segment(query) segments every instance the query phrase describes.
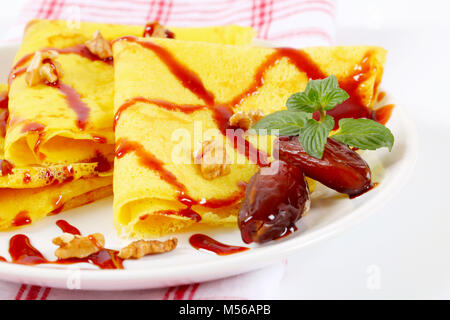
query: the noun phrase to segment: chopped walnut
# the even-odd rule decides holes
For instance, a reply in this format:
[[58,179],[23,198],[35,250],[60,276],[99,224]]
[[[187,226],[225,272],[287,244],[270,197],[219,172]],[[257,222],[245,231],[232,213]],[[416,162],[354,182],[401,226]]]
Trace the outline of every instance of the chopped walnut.
[[60,236],[55,238],[51,241],[56,245],[61,246],[55,251],[55,255],[60,259],[77,258],[85,258],[93,254],[98,252],[104,248],[105,240],[102,234],[97,233],[84,237],[78,235],[74,235],[69,233],[65,233]]
[[34,86],[40,83],[45,83],[45,82],[53,84],[57,82],[58,78],[62,76],[62,70],[61,66],[58,61],[54,60],[57,58],[58,54],[56,51],[51,50],[47,51],[39,51],[35,53],[26,71],[25,79],[27,84],[30,86]]
[[144,33],[143,36],[146,37],[167,38],[174,38],[174,33],[164,27],[157,22],[151,22],[153,23],[148,23],[145,27]]
[[118,256],[123,259],[139,259],[147,255],[167,252],[171,251],[175,249],[178,241],[177,238],[172,238],[166,241],[150,240],[141,240],[135,241],[120,250]]
[[260,110],[252,110],[247,113],[242,111],[240,111],[236,113],[232,116],[230,117],[229,122],[231,126],[242,128],[242,129],[247,130],[257,123],[260,119],[264,117],[264,113]]
[[204,179],[211,180],[229,174],[231,171],[230,163],[229,165],[225,147],[221,145],[214,140],[207,140],[202,143],[201,149],[194,153],[194,162],[199,165],[201,173]]
[[85,42],[85,44],[91,53],[92,53],[102,59],[107,59],[112,57],[113,55],[111,46],[110,42],[103,38],[103,37],[99,30],[97,30],[94,34],[92,39]]

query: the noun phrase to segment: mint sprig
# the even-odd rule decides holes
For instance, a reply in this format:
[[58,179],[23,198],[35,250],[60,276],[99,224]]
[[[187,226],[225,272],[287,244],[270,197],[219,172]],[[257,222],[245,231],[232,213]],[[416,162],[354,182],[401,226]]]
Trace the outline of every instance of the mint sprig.
[[[336,77],[332,75],[325,79],[309,81],[304,91],[293,94],[287,101],[287,110],[280,111],[270,114],[257,122],[253,128],[257,130],[259,134],[275,134],[287,136],[299,136],[299,140],[306,153],[318,159],[322,158],[326,142],[335,124],[334,119],[325,113],[350,98],[346,91],[340,88]],[[391,150],[394,143],[394,137],[388,128],[370,119],[341,119],[339,123],[340,129],[332,135],[333,138],[347,145],[361,149],[370,150],[386,147]],[[314,120],[311,115],[317,111],[319,115],[319,120]]]
[[383,125],[369,119],[341,119],[339,122],[339,129],[332,137],[336,140],[353,147],[366,150],[374,150],[383,147],[387,147],[391,152],[394,142],[394,137],[390,131]]

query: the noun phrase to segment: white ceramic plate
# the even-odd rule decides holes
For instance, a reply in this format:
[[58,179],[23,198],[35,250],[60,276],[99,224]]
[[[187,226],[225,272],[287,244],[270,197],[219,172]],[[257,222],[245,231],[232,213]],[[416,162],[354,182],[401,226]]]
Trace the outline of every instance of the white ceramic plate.
[[[261,246],[252,246],[251,250],[241,253],[228,256],[218,256],[214,254],[195,250],[188,243],[189,234],[179,234],[179,247],[171,253],[146,257],[136,261],[128,261],[124,262],[125,270],[99,270],[90,265],[82,264],[67,266],[53,265],[27,266],[8,263],[0,263],[0,279],[37,285],[64,288],[76,286],[81,289],[98,290],[119,290],[164,287],[216,279],[257,269],[277,261],[315,242],[329,237],[348,228],[370,214],[379,210],[401,190],[414,166],[417,154],[417,141],[416,132],[409,116],[397,102],[388,95],[381,104],[395,103],[396,107],[388,124],[396,139],[392,153],[382,150],[362,154],[373,170],[375,180],[381,182],[379,186],[370,192],[354,200],[349,200],[323,187],[319,187],[313,198],[311,211],[298,225],[299,231],[284,239]],[[118,249],[127,243],[117,237],[112,221],[112,197],[86,206],[68,211],[45,219],[31,226],[12,232],[0,232],[0,256],[9,257],[8,246],[11,236],[18,233],[25,233],[31,240],[32,244],[46,256],[49,260],[53,260],[55,247],[50,240],[61,233],[55,222],[59,219],[65,219],[79,229],[84,234],[99,232],[105,235],[107,248]],[[242,245],[239,230],[203,230],[201,231],[226,244]],[[0,47],[0,78],[5,82],[18,46]]]

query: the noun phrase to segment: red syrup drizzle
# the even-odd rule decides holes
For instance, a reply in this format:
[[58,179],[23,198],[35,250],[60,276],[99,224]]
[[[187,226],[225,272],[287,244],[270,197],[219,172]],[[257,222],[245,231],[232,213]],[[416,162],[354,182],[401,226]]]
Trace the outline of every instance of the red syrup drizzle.
[[9,99],[8,95],[8,91],[0,93],[0,133],[1,137],[5,137],[6,133],[6,127],[9,115],[8,106]]
[[2,159],[0,162],[1,176],[5,176],[13,173],[13,171],[12,171],[14,167],[13,164],[6,160]]
[[24,173],[23,182],[26,184],[30,183],[32,179],[31,174],[28,172],[26,172]]
[[0,109],[8,109],[8,103],[9,99],[8,96],[8,92],[6,91],[0,93]]
[[64,204],[62,204],[60,205],[53,210],[51,211],[49,215],[56,215],[60,213],[64,210]]
[[29,265],[44,264],[49,262],[42,254],[42,253],[32,246],[30,241],[27,236],[22,234],[18,234],[13,236],[10,240],[9,247],[9,252],[11,256],[13,263]]
[[96,143],[102,144],[106,144],[107,142],[107,138],[101,136],[97,136],[93,135],[92,138]]
[[214,94],[205,88],[199,76],[193,71],[188,69],[175,58],[170,51],[150,41],[142,41],[133,36],[125,36],[114,41],[120,41],[122,40],[136,43],[147,49],[153,51],[166,65],[174,76],[178,78],[182,85],[189,90],[209,106],[213,106],[215,99]]
[[53,182],[55,178],[51,170],[50,169],[46,169],[45,175],[46,183],[49,184]]
[[19,76],[25,73],[27,69],[27,67],[19,67],[17,68],[13,68],[10,73],[8,77],[8,85],[11,86],[12,82]]
[[248,89],[233,99],[230,104],[235,107],[241,104],[244,99],[256,93],[263,85],[266,72],[283,58],[287,58],[295,65],[297,69],[305,73],[310,80],[326,78],[326,76],[308,55],[303,51],[290,48],[277,48],[275,52],[268,57],[258,68],[253,82]]
[[45,131],[45,126],[41,124],[30,122],[32,123],[28,123],[22,127],[21,132],[24,133],[33,132],[38,134],[38,137],[35,143],[35,145],[33,149],[34,153],[41,159],[42,159],[46,156],[39,152],[39,148],[41,144],[43,138],[45,134],[44,129]]
[[84,130],[86,126],[90,111],[90,109],[81,99],[81,97],[77,91],[69,85],[59,82],[56,84],[51,86],[56,88],[62,93],[63,93],[69,106],[77,115],[77,127],[82,130]]
[[386,124],[389,120],[395,107],[395,105],[391,104],[387,105],[386,105],[378,109],[372,111],[372,119],[383,125],[387,125]]
[[244,194],[244,190],[239,184],[241,190],[224,199],[207,199],[195,200],[189,196],[185,185],[179,181],[175,175],[164,167],[164,163],[158,159],[144,148],[140,143],[133,141],[129,141],[122,138],[117,141],[116,153],[116,157],[120,159],[129,153],[134,152],[139,160],[140,164],[151,170],[156,171],[159,175],[161,179],[176,188],[178,192],[177,200],[188,208],[177,211],[170,210],[168,211],[161,211],[162,214],[176,214],[189,217],[198,222],[201,218],[199,214],[195,212],[192,208],[194,205],[198,205],[209,208],[219,208],[231,206],[243,198]]
[[0,109],[0,135],[1,137],[5,137],[6,135],[6,131],[9,114],[9,110],[7,109]]
[[7,262],[7,261],[4,257],[0,256],[0,262]]
[[[159,211],[154,213],[156,214],[167,215],[176,215],[188,218],[196,222],[200,222],[201,220],[201,216],[196,212],[190,208],[186,208],[177,211],[173,210],[165,210]],[[147,214],[142,216],[138,219],[142,220],[146,220],[147,219],[149,215]]]
[[386,96],[386,92],[382,91],[380,92],[379,93],[377,98],[377,102],[379,102],[383,100]]
[[[61,83],[58,79],[55,83],[45,83],[49,86],[53,87],[57,89],[64,95],[69,106],[77,115],[77,126],[80,130],[84,130],[86,126],[88,117],[89,117],[90,109],[81,99],[81,97],[77,91],[72,87],[66,84]],[[45,59],[42,63],[47,63],[51,65],[54,72],[58,77],[57,69],[53,63],[50,59]]]
[[15,227],[26,225],[31,223],[32,222],[31,219],[28,214],[28,211],[20,211],[15,217],[12,221],[12,226],[16,226]]
[[201,217],[200,215],[189,207],[185,208],[178,211],[171,211],[173,212],[167,211],[163,213],[168,215],[173,214],[188,218],[195,221],[196,222],[200,222],[202,218]]
[[[22,234],[19,234],[14,236],[10,239],[9,250],[13,263],[29,265],[46,264],[63,264],[88,263],[96,265],[101,269],[123,269],[123,259],[118,257],[118,251],[107,249],[103,249],[96,253],[89,256],[90,257],[79,259],[80,258],[60,259],[53,261],[47,260],[40,251],[33,247],[28,237]],[[61,231],[76,234],[72,232],[79,232],[78,229],[65,222],[57,224],[63,230]]]
[[69,233],[75,235],[81,235],[81,233],[77,228],[73,226],[65,220],[57,220],[56,223],[56,225],[60,228],[63,233]]
[[155,99],[149,99],[142,97],[137,97],[128,100],[120,106],[115,115],[113,128],[115,129],[122,113],[129,108],[139,102],[153,104],[170,111],[180,111],[184,113],[189,114],[195,111],[206,108],[206,106],[198,105],[179,105],[169,102],[163,100]]
[[72,165],[67,165],[69,166],[64,166],[63,169],[65,176],[63,182],[69,182],[74,180],[74,170]]
[[112,169],[112,165],[104,155],[97,151],[95,157],[91,158],[90,161],[91,162],[95,162],[97,163],[96,170],[98,172],[107,172],[111,170]]
[[245,247],[235,246],[231,246],[217,241],[208,236],[201,234],[195,234],[190,237],[189,241],[192,247],[198,250],[202,250],[201,249],[214,252],[218,255],[228,255],[237,253],[249,250],[249,248]]

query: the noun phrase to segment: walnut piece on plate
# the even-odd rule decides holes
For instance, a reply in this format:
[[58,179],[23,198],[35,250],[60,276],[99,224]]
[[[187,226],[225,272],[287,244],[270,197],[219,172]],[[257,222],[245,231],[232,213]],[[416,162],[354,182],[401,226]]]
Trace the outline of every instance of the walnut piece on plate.
[[264,117],[264,113],[260,110],[251,110],[247,113],[242,111],[237,112],[230,117],[229,122],[230,125],[236,127],[246,130],[250,129],[253,126],[261,119]]
[[47,51],[39,51],[34,54],[32,59],[26,71],[25,76],[25,80],[27,84],[31,87],[36,85],[40,83],[45,83],[56,84],[58,80],[62,75],[62,70],[61,66],[58,61],[54,60],[58,57],[58,52],[51,50]]
[[215,140],[207,140],[202,142],[201,149],[197,150],[194,154],[194,163],[198,164],[200,169],[201,174],[205,179],[210,180],[223,176],[227,175],[231,172],[231,168],[228,159],[225,147],[224,145],[219,143]]
[[68,233],[64,233],[60,236],[54,238],[52,242],[60,247],[55,251],[55,255],[60,259],[77,258],[85,258],[93,254],[98,252],[104,248],[105,242],[104,236],[100,233],[96,233],[85,237]]
[[118,256],[123,259],[139,259],[146,255],[162,253],[171,251],[175,249],[178,241],[177,238],[172,238],[166,241],[150,240],[141,240],[135,241],[120,250]]
[[94,34],[92,39],[85,42],[86,47],[88,48],[91,53],[97,56],[101,59],[107,59],[112,57],[113,55],[111,46],[110,42],[105,39],[102,35],[98,29]]

